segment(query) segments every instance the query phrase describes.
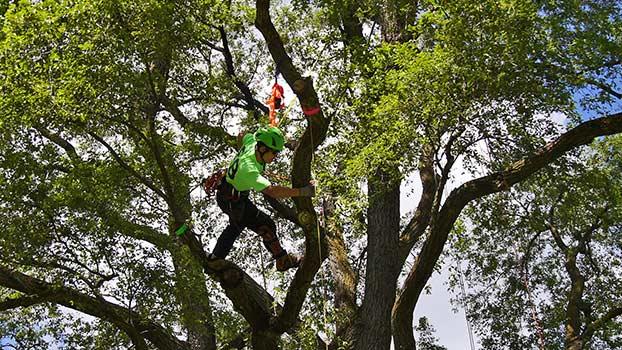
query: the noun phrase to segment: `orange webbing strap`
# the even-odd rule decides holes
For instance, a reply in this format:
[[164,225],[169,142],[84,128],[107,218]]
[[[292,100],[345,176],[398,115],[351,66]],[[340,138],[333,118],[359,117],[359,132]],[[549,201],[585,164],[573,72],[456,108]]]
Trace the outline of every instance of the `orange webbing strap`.
[[271,94],[269,98],[266,102],[269,107],[269,118],[271,126],[276,126],[278,125],[276,117],[276,111],[283,108],[285,104],[282,104],[282,100],[284,96],[284,88],[276,82],[275,83],[272,88]]

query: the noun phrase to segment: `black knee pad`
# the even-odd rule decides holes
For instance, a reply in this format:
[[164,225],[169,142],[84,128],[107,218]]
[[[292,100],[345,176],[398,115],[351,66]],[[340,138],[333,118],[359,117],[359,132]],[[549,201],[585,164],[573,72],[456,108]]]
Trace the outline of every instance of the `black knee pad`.
[[277,258],[286,254],[285,250],[282,247],[277,236],[274,231],[274,228],[266,225],[258,226],[258,232],[262,239],[264,245],[267,249],[273,256],[273,257]]
[[278,241],[278,238],[275,232],[274,228],[266,225],[262,225],[257,228],[257,232],[262,239],[265,245],[275,241]]

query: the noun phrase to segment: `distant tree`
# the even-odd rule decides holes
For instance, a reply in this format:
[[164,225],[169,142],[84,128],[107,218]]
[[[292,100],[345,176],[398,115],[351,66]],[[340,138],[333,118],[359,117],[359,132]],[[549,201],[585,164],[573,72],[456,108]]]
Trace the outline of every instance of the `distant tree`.
[[613,137],[598,142],[591,148],[567,157],[508,192],[481,200],[466,211],[470,228],[455,238],[455,256],[467,264],[466,274],[470,291],[467,298],[470,314],[484,347],[498,349],[532,348],[577,350],[582,349],[618,349],[622,344],[622,282],[622,181],[619,175],[622,170],[622,138]]
[[422,350],[447,350],[447,348],[438,344],[438,338],[436,338],[434,334],[436,330],[429,322],[426,316],[419,318],[418,323],[415,329],[417,336],[417,349]]

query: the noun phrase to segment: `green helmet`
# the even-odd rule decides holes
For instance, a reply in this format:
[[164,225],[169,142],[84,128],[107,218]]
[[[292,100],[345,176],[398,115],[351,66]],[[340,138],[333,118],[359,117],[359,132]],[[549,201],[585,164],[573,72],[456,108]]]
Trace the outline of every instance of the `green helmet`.
[[255,138],[258,142],[261,142],[271,149],[277,151],[282,151],[285,143],[283,134],[279,128],[272,126],[266,128],[264,127],[258,129],[254,134]]

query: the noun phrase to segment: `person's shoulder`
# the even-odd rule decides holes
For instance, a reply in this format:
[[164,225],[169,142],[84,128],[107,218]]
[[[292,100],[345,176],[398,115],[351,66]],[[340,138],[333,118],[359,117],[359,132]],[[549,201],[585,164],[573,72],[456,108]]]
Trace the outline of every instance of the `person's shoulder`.
[[245,145],[251,144],[251,143],[255,142],[255,138],[253,133],[249,133],[245,134],[242,140],[242,144]]
[[253,148],[252,152],[248,151],[243,154],[240,158],[239,163],[240,161],[240,169],[243,169],[245,173],[250,173],[254,172],[261,173],[262,168],[255,158],[255,153]]

